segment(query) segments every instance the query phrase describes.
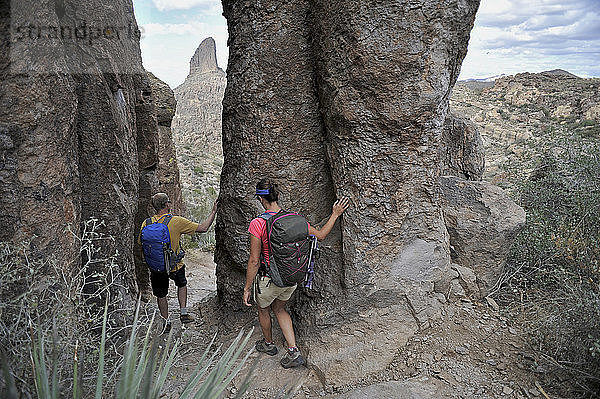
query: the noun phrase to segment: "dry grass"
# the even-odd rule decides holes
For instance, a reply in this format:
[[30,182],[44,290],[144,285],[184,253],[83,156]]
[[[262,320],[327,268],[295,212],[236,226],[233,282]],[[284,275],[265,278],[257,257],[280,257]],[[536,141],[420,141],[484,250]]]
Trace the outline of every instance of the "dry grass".
[[547,155],[531,177],[519,187],[520,203],[527,211],[527,225],[512,248],[505,275],[497,295],[511,310],[529,334],[531,346],[540,354],[540,362],[536,369],[546,385],[552,387],[553,393],[562,397],[596,397],[600,389],[600,153],[600,145],[594,142],[573,140],[570,147],[559,154]]
[[[123,320],[132,318],[134,309],[126,310],[112,293],[123,289],[120,283],[122,276],[115,274],[118,270],[116,254],[102,259],[99,248],[111,248],[113,239],[99,233],[102,222],[92,219],[84,224],[81,236],[72,235],[81,249],[81,259],[85,259],[84,263],[75,261],[71,267],[58,264],[49,257],[40,257],[31,241],[18,244],[0,242],[0,350],[7,359],[18,389],[23,397],[32,396],[34,387],[32,369],[34,342],[44,349],[45,355],[61,365],[55,378],[59,386],[73,387],[73,372],[76,367],[81,387],[85,390],[94,384],[99,352],[98,342],[101,335],[104,307],[96,304],[110,303],[107,316],[106,345],[106,370],[112,370],[121,359],[120,353],[129,328]],[[5,379],[3,377],[0,387],[2,393]],[[108,385],[115,379],[108,375]]]
[[[114,290],[121,291],[121,276],[113,274],[115,270],[121,270],[116,263],[116,253],[106,258],[99,257],[101,247],[110,249],[112,239],[97,232],[102,222],[91,220],[86,223],[81,237],[73,236],[81,248],[82,267],[67,273],[55,263],[31,256],[33,247],[29,242],[18,246],[8,243],[0,243],[0,261],[3,269],[0,275],[0,372],[0,398],[33,397],[51,399],[65,397],[99,399],[105,397],[158,399],[178,354],[179,340],[154,334],[149,316],[149,307],[125,308],[115,299]],[[171,392],[180,398],[217,399],[241,370],[253,349],[246,350],[252,331],[246,334],[241,331],[226,350],[214,347],[215,337],[203,352],[198,352],[198,364],[181,393]],[[248,386],[250,373],[240,388],[236,397],[241,397]]]

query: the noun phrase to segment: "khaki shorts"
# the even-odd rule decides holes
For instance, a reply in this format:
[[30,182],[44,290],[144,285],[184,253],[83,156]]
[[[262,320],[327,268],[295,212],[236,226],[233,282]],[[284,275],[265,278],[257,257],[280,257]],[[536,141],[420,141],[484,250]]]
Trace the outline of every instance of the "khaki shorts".
[[270,277],[266,276],[259,278],[258,283],[260,290],[260,295],[257,291],[256,295],[256,299],[257,305],[261,308],[268,308],[276,298],[282,301],[286,301],[290,299],[291,296],[296,289],[297,285],[289,287],[279,287],[272,282]]

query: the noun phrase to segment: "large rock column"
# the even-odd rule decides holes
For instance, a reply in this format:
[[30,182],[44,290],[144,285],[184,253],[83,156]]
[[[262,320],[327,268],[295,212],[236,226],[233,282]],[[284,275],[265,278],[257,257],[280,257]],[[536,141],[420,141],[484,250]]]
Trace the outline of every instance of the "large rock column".
[[[43,257],[54,260],[66,272],[80,269],[79,244],[68,231],[67,227],[77,235],[82,234],[85,222],[91,218],[101,221],[96,232],[110,237],[99,243],[89,272],[116,279],[112,301],[116,305],[119,299],[126,299],[137,290],[133,260],[134,220],[138,207],[138,195],[140,188],[139,165],[147,163],[142,159],[138,160],[139,135],[157,136],[156,119],[150,116],[152,109],[142,104],[149,85],[146,73],[142,67],[138,32],[131,0],[117,0],[109,6],[96,0],[34,1],[12,1],[10,9],[3,9],[4,24],[2,43],[8,57],[3,60],[0,72],[3,83],[0,102],[2,154],[7,166],[1,175],[3,189],[2,214],[11,227],[2,234],[2,239],[18,241],[34,238],[32,247]],[[116,254],[114,266],[105,260]],[[97,287],[94,282],[86,292],[93,292]],[[154,142],[153,137],[145,137],[145,142]]]
[[136,103],[136,112],[144,117],[144,121],[138,118],[138,152],[140,183],[139,182],[138,208],[134,221],[135,240],[134,245],[134,252],[136,276],[139,289],[144,294],[142,298],[147,299],[150,287],[150,283],[148,267],[143,259],[142,249],[137,239],[139,235],[142,222],[156,213],[151,204],[151,196],[158,192],[164,192],[168,194],[172,202],[172,213],[177,214],[182,214],[184,209],[179,177],[179,172],[174,143],[172,139],[171,122],[175,112],[176,102],[173,92],[168,85],[148,71],[147,78]]
[[301,212],[314,223],[327,216],[333,199],[334,191],[325,152],[323,128],[318,108],[308,31],[305,29],[309,11],[307,1],[282,2],[278,1],[261,2],[259,7],[251,1],[230,1],[223,4],[230,35],[229,43],[230,53],[227,86],[223,103],[223,141],[224,159],[220,190],[220,208],[216,229],[217,247],[215,256],[218,266],[216,271],[219,299],[230,307],[239,308],[241,303],[249,241],[247,230],[250,220],[261,213],[260,204],[254,198],[254,187],[260,177],[274,178],[279,182],[282,193],[280,203],[283,207]]
[[344,317],[353,327],[334,327],[329,334],[312,345],[312,359],[320,367],[337,376],[349,375],[347,357],[362,372],[375,371],[391,359],[392,353],[418,328],[425,327],[436,315],[439,304],[433,297],[434,286],[441,291],[447,278],[450,259],[447,234],[441,208],[442,202],[439,184],[441,134],[448,107],[448,98],[466,51],[470,31],[479,1],[410,2],[406,1],[365,3],[352,1],[338,2],[318,1],[313,3],[314,52],[316,60],[320,103],[326,127],[328,152],[335,185],[338,191],[353,197],[353,206],[343,219],[344,284],[347,308]]
[[258,203],[252,201],[253,185],[261,175],[280,179],[283,190],[282,205],[305,213],[313,224],[329,214],[334,196],[349,195],[353,204],[326,242],[319,265],[315,290],[299,293],[292,307],[299,336],[310,353],[309,360],[331,382],[348,381],[366,373],[381,370],[390,362],[396,349],[438,315],[440,308],[435,291],[447,290],[450,260],[447,230],[443,221],[440,183],[440,147],[450,91],[458,75],[479,1],[356,1],[264,2],[223,0],[230,36],[230,53],[223,119],[225,163],[221,183],[221,206],[217,227],[217,284],[220,299],[227,305],[239,304],[248,249],[247,223],[259,212]]

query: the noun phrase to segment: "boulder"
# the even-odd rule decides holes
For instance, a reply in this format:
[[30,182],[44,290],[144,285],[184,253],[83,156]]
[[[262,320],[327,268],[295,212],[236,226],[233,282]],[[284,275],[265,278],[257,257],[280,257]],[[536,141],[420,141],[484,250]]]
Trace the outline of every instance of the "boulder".
[[451,293],[459,297],[465,297],[480,298],[480,292],[479,288],[477,284],[477,277],[472,269],[462,266],[456,264],[452,264],[452,269],[457,272],[457,277],[451,282],[453,290],[451,290]]
[[248,222],[262,211],[253,196],[256,180],[265,176],[280,182],[282,207],[303,213],[312,224],[319,225],[325,220],[336,197],[348,195],[353,203],[324,242],[313,291],[300,290],[291,308],[300,340],[310,351],[309,361],[329,383],[348,382],[370,372],[382,370],[411,335],[439,316],[440,306],[434,291],[437,281],[449,280],[450,266],[449,241],[442,213],[439,155],[450,90],[457,78],[479,1],[450,2],[404,1],[367,7],[360,1],[298,1],[284,3],[268,0],[257,7],[250,0],[222,2],[229,30],[228,82],[223,103],[223,140],[224,162],[221,179],[216,252],[218,297],[225,309],[240,308],[248,250]]
[[[502,189],[487,182],[480,182],[468,181],[452,176],[445,176],[440,179],[444,198],[444,218],[450,237],[450,243],[452,251],[452,261],[460,266],[454,267],[458,272],[462,281],[461,285],[468,294],[478,297],[484,297],[494,285],[502,273],[506,258],[513,241],[525,223],[525,212],[520,206],[516,205]],[[477,281],[478,293],[473,292],[472,278],[470,270],[474,271]]]
[[441,158],[442,167],[441,174],[448,175],[457,176],[467,180],[482,180],[485,167],[484,146],[477,125],[450,112],[446,118],[442,132]]

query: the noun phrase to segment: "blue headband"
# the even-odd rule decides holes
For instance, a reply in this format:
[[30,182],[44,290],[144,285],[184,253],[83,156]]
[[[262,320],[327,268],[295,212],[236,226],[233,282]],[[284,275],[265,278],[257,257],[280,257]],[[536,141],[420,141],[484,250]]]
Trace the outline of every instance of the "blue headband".
[[269,189],[261,189],[263,190],[257,189],[255,194],[258,195],[269,195]]

